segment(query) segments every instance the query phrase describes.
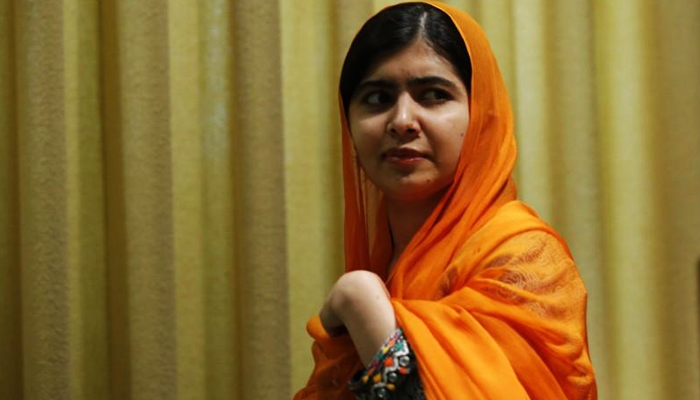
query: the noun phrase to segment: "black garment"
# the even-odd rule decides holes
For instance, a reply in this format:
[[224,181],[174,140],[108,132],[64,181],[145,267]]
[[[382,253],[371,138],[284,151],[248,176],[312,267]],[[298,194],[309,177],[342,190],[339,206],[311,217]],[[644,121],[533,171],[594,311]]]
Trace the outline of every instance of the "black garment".
[[348,384],[350,390],[357,400],[391,399],[424,400],[425,396],[416,365],[415,357],[400,327],[386,340],[368,367],[359,371],[353,376]]

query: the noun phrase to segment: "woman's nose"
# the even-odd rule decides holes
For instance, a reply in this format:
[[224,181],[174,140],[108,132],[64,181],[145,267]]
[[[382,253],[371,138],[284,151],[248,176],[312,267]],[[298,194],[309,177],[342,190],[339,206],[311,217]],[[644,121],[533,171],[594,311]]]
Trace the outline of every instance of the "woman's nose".
[[408,135],[416,135],[419,130],[419,126],[416,114],[416,104],[408,93],[404,93],[397,98],[393,108],[394,108],[387,126],[389,132],[402,137]]

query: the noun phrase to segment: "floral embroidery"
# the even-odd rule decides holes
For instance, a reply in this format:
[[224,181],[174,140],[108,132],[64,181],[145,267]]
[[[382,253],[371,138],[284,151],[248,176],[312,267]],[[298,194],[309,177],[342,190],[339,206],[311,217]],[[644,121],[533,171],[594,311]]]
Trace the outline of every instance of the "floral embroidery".
[[414,395],[404,394],[400,398],[407,398],[406,395],[418,399],[424,398],[422,392],[422,387],[416,369],[415,357],[411,351],[402,330],[397,328],[384,343],[372,361],[367,368],[359,371],[355,374],[348,384],[349,388],[358,400],[389,399],[399,398],[397,393],[404,393],[404,390],[399,390],[406,380],[417,380],[408,386],[419,392]]

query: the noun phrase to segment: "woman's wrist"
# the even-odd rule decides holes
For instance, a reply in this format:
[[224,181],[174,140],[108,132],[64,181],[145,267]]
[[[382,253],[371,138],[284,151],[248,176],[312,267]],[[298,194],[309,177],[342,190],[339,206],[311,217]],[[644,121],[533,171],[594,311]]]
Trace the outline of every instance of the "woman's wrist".
[[340,308],[339,303],[343,300],[338,298],[344,295],[334,286],[325,301],[319,315],[323,328],[330,337],[335,337],[347,332],[347,330],[342,319],[337,311]]
[[370,271],[353,271],[340,277],[329,294],[319,315],[324,329],[330,337],[338,336],[348,332],[362,361],[366,364],[370,361],[383,342],[396,328],[396,322],[388,291],[380,277]]
[[390,301],[389,294],[381,278],[375,274],[368,271],[355,271],[342,276],[336,285],[330,299],[331,308],[336,316],[340,319],[352,338],[359,356],[365,365],[369,363],[385,340],[397,327],[393,308]]

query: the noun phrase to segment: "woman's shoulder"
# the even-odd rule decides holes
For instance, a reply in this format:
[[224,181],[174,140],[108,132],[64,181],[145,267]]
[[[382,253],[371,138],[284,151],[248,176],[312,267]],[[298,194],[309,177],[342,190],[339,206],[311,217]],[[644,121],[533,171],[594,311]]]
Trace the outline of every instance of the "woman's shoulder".
[[477,230],[466,239],[455,253],[453,263],[479,264],[485,258],[506,248],[514,251],[515,249],[530,250],[545,244],[549,247],[559,249],[570,255],[569,249],[562,237],[548,224],[541,219],[532,208],[519,201],[511,201],[501,207]]
[[506,279],[510,276],[536,276],[543,278],[552,274],[567,271],[567,274],[577,275],[576,268],[568,246],[559,234],[550,226],[541,220],[534,211],[522,203],[515,201],[505,205],[494,215],[492,219],[476,232],[460,247],[445,273],[451,289],[465,285],[478,275],[498,275]]

